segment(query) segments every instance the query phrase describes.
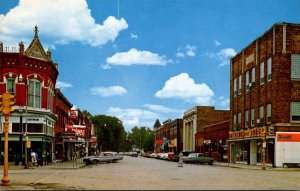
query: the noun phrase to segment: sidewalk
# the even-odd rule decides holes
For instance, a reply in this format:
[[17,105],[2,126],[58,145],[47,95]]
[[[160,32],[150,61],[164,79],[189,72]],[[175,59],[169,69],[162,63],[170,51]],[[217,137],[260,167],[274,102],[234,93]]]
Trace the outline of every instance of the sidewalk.
[[[227,167],[236,168],[247,169],[258,170],[262,170],[262,166],[260,165],[251,165],[238,163],[234,163],[220,162],[214,161],[214,164],[212,165]],[[300,171],[300,168],[290,168],[276,167],[268,166],[267,164],[266,169],[266,170],[270,171]]]
[[[82,161],[82,158],[81,158],[74,161],[56,162],[50,163],[47,165],[40,166],[36,167],[29,167],[29,169],[41,168],[50,169],[75,169],[80,168],[87,165]],[[9,166],[8,169],[11,170],[21,170],[26,168],[20,163],[21,164],[17,166],[14,162],[9,162]],[[0,170],[3,170],[3,165],[0,165]]]

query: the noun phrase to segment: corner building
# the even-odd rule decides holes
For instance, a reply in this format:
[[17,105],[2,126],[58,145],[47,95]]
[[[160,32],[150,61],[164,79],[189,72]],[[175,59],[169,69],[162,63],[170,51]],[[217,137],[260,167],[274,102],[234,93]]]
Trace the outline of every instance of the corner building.
[[[262,147],[264,146],[266,150],[266,163],[273,166],[282,167],[284,162],[293,162],[298,161],[292,153],[299,153],[300,149],[300,140],[295,139],[283,140],[280,137],[287,134],[291,138],[300,132],[300,28],[300,24],[284,23],[276,23],[266,32],[251,43],[239,53],[231,59],[230,78],[230,128],[229,136],[230,162],[234,163],[257,164],[261,164],[262,158]],[[266,144],[262,144],[262,132],[267,131],[267,139]]]
[[[23,42],[19,42],[19,50],[5,46],[0,41],[0,94],[7,92],[16,96],[14,106],[15,110],[11,115],[9,119],[9,157],[9,161],[15,161],[17,165],[21,160],[24,164],[25,152],[25,139],[30,140],[30,148],[27,153],[28,162],[29,160],[30,149],[38,153],[39,158],[45,161],[46,153],[49,152],[51,157],[50,161],[54,155],[54,125],[57,118],[53,111],[55,95],[55,84],[58,76],[57,63],[52,62],[50,51],[45,52],[43,47],[39,40],[37,27],[36,26],[34,38],[26,50],[25,51]],[[0,114],[1,150],[3,152],[4,145],[3,125],[4,117]]]

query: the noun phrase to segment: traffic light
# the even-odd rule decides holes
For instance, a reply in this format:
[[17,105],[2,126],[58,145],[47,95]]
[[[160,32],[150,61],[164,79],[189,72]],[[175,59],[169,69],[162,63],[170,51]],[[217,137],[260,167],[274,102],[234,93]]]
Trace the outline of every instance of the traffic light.
[[15,97],[15,95],[12,95],[8,93],[4,93],[3,95],[0,95],[0,98],[2,98],[2,102],[0,102],[2,114],[5,116],[6,115],[11,115],[9,114],[15,110],[15,109],[11,107],[11,106],[15,104],[15,103],[12,99],[16,98]]

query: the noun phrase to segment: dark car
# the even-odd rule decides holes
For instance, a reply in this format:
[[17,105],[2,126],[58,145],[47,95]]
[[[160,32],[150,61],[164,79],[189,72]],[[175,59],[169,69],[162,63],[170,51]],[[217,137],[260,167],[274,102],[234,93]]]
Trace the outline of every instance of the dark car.
[[213,158],[205,156],[203,153],[191,153],[187,156],[189,157],[184,158],[183,161],[183,162],[188,163],[199,163],[203,164],[204,163],[209,163],[207,164],[212,165],[214,160],[213,159]]
[[136,152],[131,152],[131,157],[138,157],[138,153]]
[[[172,161],[178,162],[179,160],[179,156],[180,152],[174,152],[174,158],[173,156]],[[183,158],[186,158],[190,153],[194,153],[194,151],[182,151],[183,154]]]

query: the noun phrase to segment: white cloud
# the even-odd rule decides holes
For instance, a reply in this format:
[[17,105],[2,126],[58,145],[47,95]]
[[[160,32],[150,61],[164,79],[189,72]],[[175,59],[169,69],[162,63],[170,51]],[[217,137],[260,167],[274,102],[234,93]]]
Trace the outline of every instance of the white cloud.
[[223,45],[217,40],[215,40],[214,43],[216,47]]
[[164,113],[184,113],[184,110],[175,109],[163,106],[164,105],[148,104],[144,104],[144,107],[148,108],[150,110],[159,112]]
[[56,0],[54,3],[53,0],[45,0],[41,1],[31,0],[20,0],[19,4],[8,12],[5,16],[0,14],[0,39],[7,44],[15,44],[22,40],[26,44],[30,43],[33,36],[33,28],[37,24],[41,33],[48,41],[44,43],[51,45],[56,44],[68,44],[69,42],[76,41],[89,44],[93,46],[99,46],[116,39],[120,31],[128,28],[128,24],[124,18],[118,19],[112,16],[107,17],[102,24],[97,24],[91,15],[91,11],[88,7],[86,0]]
[[111,86],[109,87],[98,87],[90,88],[90,92],[94,95],[99,95],[105,97],[120,95],[126,94],[127,92],[128,91],[124,88],[120,86]]
[[149,121],[151,121],[154,125],[155,120],[159,118],[158,114],[150,111],[138,109],[124,109],[117,107],[110,107],[107,111],[108,114],[118,117],[123,123],[125,127],[130,128],[130,127],[139,126],[149,125]]
[[156,92],[155,97],[160,98],[177,98],[182,99],[189,102],[193,102],[200,105],[211,105],[212,101],[212,97],[214,96],[214,93],[205,83],[197,84],[195,82],[187,73],[182,73],[178,75],[170,78],[170,79],[166,81],[164,87],[160,90]]
[[138,35],[131,33],[130,36],[131,34],[131,39],[137,39],[138,37]]
[[170,62],[172,62],[172,60],[167,60],[166,56],[161,56],[155,53],[153,53],[149,51],[141,51],[134,48],[133,48],[126,52],[121,52],[117,53],[112,56],[107,58],[106,60],[107,64],[102,66],[103,69],[107,69],[114,65],[129,66],[134,64],[143,65],[165,65]]
[[63,90],[63,89],[73,87],[73,85],[72,84],[60,81],[57,81],[56,84],[56,88],[59,88]]
[[230,63],[230,58],[231,58],[237,54],[235,50],[232,48],[226,48],[221,50],[217,53],[208,53],[208,56],[212,58],[214,58],[220,61],[220,62],[219,66],[223,66],[231,64]]
[[192,45],[186,45],[184,48],[180,47],[178,48],[176,53],[176,57],[183,58],[186,56],[192,57],[196,56],[197,48],[196,46]]

